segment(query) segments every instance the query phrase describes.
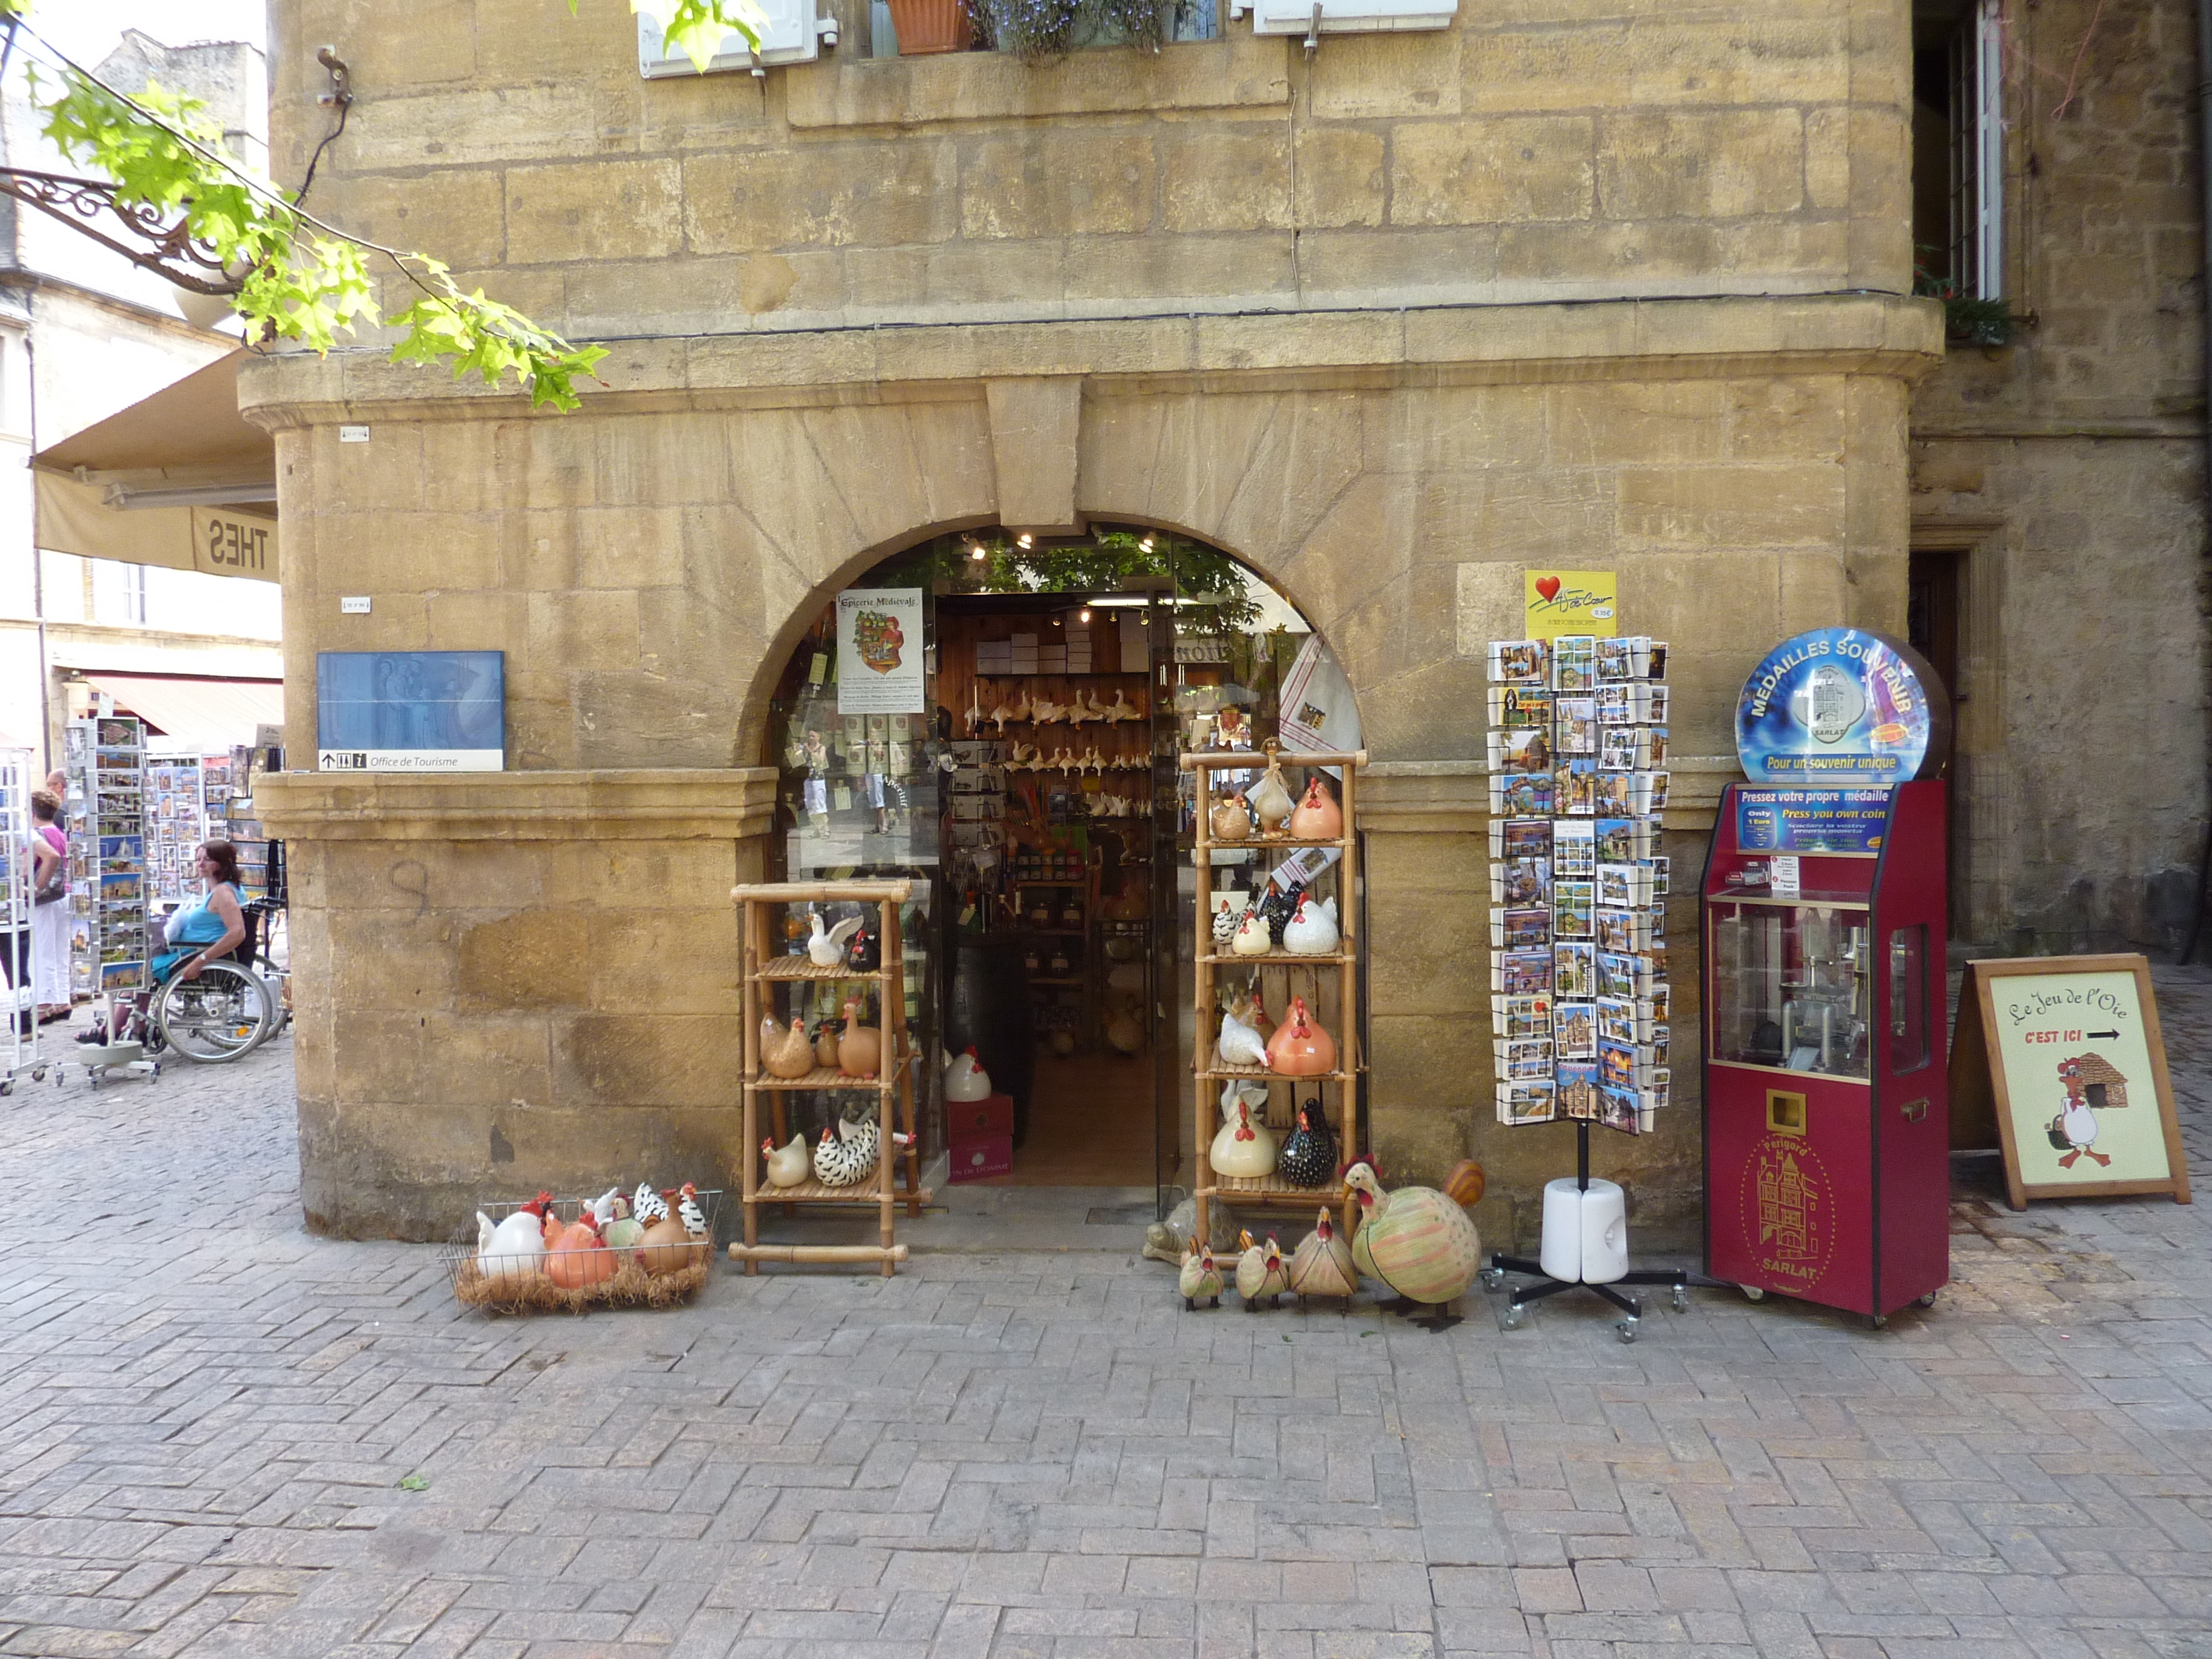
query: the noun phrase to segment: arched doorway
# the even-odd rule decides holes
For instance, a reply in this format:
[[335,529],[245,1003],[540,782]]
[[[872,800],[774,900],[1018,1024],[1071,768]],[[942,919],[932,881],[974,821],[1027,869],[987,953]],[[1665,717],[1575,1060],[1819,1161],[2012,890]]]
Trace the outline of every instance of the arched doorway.
[[[1098,524],[1081,538],[1030,538],[986,528],[939,535],[884,560],[836,592],[818,595],[769,700],[762,760],[780,771],[769,877],[793,881],[905,875],[927,886],[905,918],[906,1019],[926,1056],[975,1047],[1010,1107],[950,1110],[935,1063],[920,1068],[924,1162],[955,1182],[1100,1189],[1162,1215],[1191,1185],[1191,1047],[1215,1033],[1193,1006],[1194,963],[1200,943],[1191,859],[1194,786],[1176,757],[1188,749],[1253,748],[1279,740],[1288,751],[1358,748],[1358,711],[1327,644],[1292,603],[1234,556],[1166,530]],[[1209,886],[1234,915],[1250,903],[1277,921],[1296,878],[1285,876],[1269,906],[1270,861],[1231,848],[1218,851]],[[840,1107],[830,1096],[792,1101],[793,1128],[811,1134]],[[1283,1085],[1263,1109],[1286,1129],[1302,1103]],[[1303,873],[1315,900],[1336,896],[1327,864]],[[834,988],[810,1018],[834,1016]]]

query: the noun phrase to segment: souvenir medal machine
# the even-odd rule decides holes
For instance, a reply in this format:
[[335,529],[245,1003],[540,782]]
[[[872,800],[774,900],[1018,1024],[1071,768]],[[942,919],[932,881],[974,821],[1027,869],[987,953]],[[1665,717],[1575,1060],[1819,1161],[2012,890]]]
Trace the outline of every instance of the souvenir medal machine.
[[1834,627],[1802,634],[1778,647],[1756,669],[1737,704],[1737,747],[1748,780],[1724,791],[1703,884],[1707,1272],[1757,1300],[1771,1291],[1865,1316],[1877,1326],[1907,1304],[1931,1305],[1948,1275],[1948,1122],[1945,1023],[1945,784],[1938,779],[1949,744],[1948,695],[1925,661],[1906,646],[1865,630]]

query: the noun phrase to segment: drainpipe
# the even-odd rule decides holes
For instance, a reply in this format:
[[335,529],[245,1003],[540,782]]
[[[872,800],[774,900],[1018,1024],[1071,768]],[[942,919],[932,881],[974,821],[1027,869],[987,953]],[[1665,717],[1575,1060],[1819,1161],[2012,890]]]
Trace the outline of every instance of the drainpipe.
[[[2205,500],[2207,542],[2212,542],[2212,0],[2197,0],[2197,19],[2200,154],[2200,207],[2203,273],[2201,278],[2203,307],[2206,409]],[[2207,823],[2190,927],[2177,961],[2185,964],[2194,959],[2203,921],[2209,891],[2212,891],[2212,803],[2208,803]]]

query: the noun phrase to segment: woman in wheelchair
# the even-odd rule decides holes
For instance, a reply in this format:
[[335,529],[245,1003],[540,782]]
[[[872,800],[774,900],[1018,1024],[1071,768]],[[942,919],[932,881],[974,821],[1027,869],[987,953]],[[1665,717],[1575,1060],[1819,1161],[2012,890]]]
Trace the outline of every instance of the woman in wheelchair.
[[[165,927],[164,945],[149,963],[152,983],[158,988],[175,975],[188,981],[196,978],[208,962],[228,956],[247,939],[247,928],[240,902],[235,846],[227,841],[209,841],[196,849],[195,868],[204,890],[171,916]],[[131,1000],[120,998],[112,1000],[107,1022],[79,1035],[80,1042],[105,1043],[112,1041]]]

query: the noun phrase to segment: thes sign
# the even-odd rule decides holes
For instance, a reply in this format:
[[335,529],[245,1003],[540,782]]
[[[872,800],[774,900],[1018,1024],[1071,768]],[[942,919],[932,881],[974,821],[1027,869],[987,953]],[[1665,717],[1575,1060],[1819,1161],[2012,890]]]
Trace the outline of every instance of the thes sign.
[[205,574],[276,580],[279,575],[276,522],[270,518],[221,508],[195,508],[191,509],[192,568]]

